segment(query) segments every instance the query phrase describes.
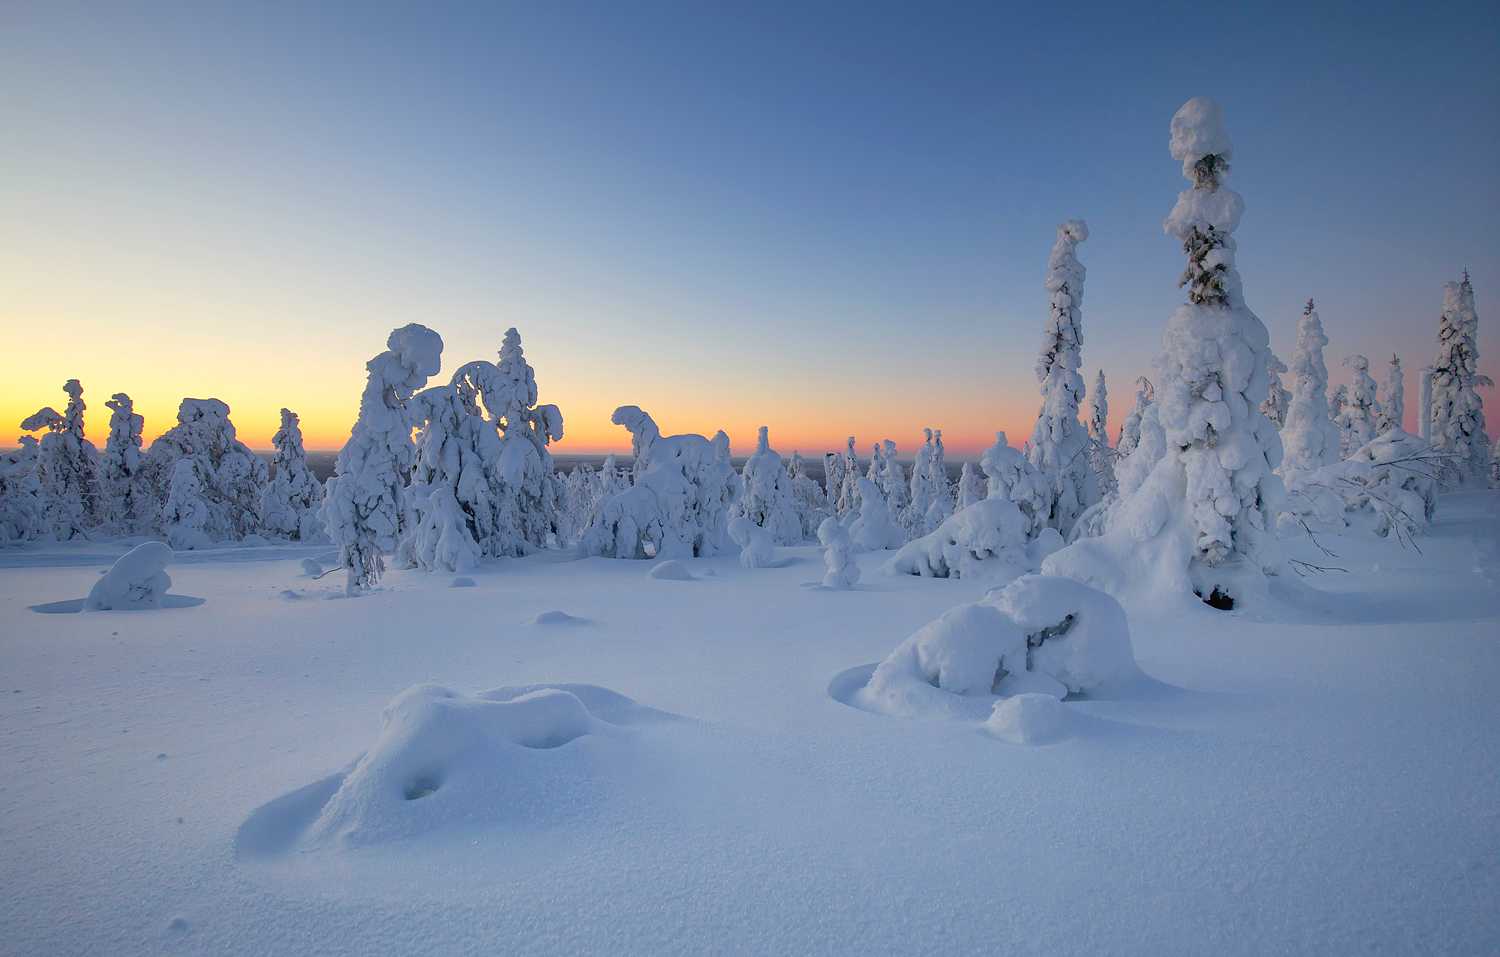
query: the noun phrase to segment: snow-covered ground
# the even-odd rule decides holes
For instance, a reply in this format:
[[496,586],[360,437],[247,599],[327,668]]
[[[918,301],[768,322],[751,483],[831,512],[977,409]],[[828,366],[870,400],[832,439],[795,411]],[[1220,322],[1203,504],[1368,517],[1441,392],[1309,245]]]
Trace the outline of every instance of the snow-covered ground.
[[1125,603],[1141,679],[1065,704],[1059,740],[1040,746],[1011,745],[971,721],[902,719],[849,706],[873,665],[947,608],[980,599],[992,582],[875,575],[890,552],[859,555],[864,575],[851,590],[818,588],[826,569],[816,545],[776,549],[777,567],[744,569],[735,555],[682,562],[693,579],[649,578],[650,563],[539,555],[482,566],[455,589],[453,575],[392,570],[378,593],[346,600],[340,573],[314,581],[300,564],[320,547],[246,548],[178,555],[169,594],[204,599],[140,611],[42,613],[31,608],[84,598],[124,544],[0,551],[0,953],[21,955],[604,954],[1497,954],[1500,937],[1500,492],[1444,495],[1420,553],[1390,540],[1328,539],[1337,559],[1293,542],[1295,558],[1348,569],[1297,580],[1294,599],[1233,612]]

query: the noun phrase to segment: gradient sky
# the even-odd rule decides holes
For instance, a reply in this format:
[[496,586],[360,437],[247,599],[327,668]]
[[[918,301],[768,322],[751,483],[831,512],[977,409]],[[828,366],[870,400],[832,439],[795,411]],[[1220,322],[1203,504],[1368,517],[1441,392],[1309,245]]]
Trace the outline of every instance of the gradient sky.
[[[614,406],[640,404],[669,432],[726,430],[744,455],[762,423],[783,455],[891,438],[909,458],[927,426],[943,428],[951,459],[974,457],[1002,427],[1019,446],[1039,406],[1033,369],[1048,306],[1042,280],[1059,220],[1087,220],[1084,379],[1106,370],[1116,431],[1176,303],[1184,255],[1160,227],[1185,182],[1167,150],[1169,118],[1192,95],[1218,98],[1237,149],[1229,182],[1247,201],[1237,254],[1248,300],[1287,359],[1303,302],[1314,297],[1332,343],[1325,353],[1335,382],[1349,380],[1341,357],[1362,352],[1379,380],[1393,351],[1408,371],[1407,425],[1415,430],[1415,372],[1433,358],[1443,283],[1471,271],[1480,319],[1481,370],[1499,381],[1500,45],[1494,4],[1116,5],[973,3],[320,2],[175,2],[11,0],[0,6],[0,319],[6,346],[0,432],[44,404],[62,408],[64,379],[83,381],[90,437],[103,444],[112,392],[131,393],[152,437],[171,425],[182,396],[223,398],[247,444],[267,447],[283,404],[300,413],[309,447],[339,447],[352,424],[367,362],[393,327],[419,321],[444,336],[444,374],[472,358],[494,358],[506,327],[518,326],[544,401],[560,405],[567,424],[561,452],[629,449],[628,434],[608,421]],[[1500,393],[1484,390],[1492,432],[1500,422]]]

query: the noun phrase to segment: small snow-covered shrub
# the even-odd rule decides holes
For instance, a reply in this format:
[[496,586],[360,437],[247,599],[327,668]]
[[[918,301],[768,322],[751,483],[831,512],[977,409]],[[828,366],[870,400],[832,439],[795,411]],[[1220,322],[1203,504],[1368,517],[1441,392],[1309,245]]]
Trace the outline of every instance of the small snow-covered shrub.
[[747,459],[741,473],[742,495],[734,510],[737,515],[748,518],[753,524],[769,531],[776,544],[793,545],[802,541],[802,527],[793,496],[791,477],[777,452],[768,445],[768,427],[762,426],[759,430],[755,452]]
[[1126,617],[1118,602],[1105,593],[1065,578],[1028,574],[979,602],[955,607],[913,634],[877,667],[860,697],[862,704],[885,713],[907,716],[978,714],[979,709],[958,699],[975,699],[988,712],[994,697],[1043,692],[1057,698],[1090,690],[1135,671]]
[[1002,497],[984,499],[956,513],[930,534],[906,544],[883,567],[883,571],[927,577],[967,578],[1008,568],[1016,574],[1029,569],[1026,548],[1031,523],[1014,503]]
[[729,521],[728,532],[731,539],[741,548],[740,563],[747,568],[762,568],[771,566],[774,559],[774,542],[770,529],[758,525],[745,516],[739,516]]
[[94,585],[84,604],[85,611],[157,608],[161,606],[161,599],[172,583],[164,569],[173,559],[173,549],[163,542],[146,542],[134,548],[116,561],[112,566]]
[[848,532],[836,518],[829,516],[818,528],[818,539],[825,548],[824,558],[828,568],[823,582],[826,587],[839,589],[848,588],[857,583],[861,575],[861,570],[851,554],[853,542]]
[[987,498],[1004,498],[1014,503],[1028,520],[1027,537],[1033,537],[1046,527],[1053,494],[1045,475],[1034,466],[1022,452],[1008,445],[1005,431],[996,431],[996,443],[983,454],[981,466],[987,477]]
[[177,461],[167,499],[161,513],[161,520],[167,540],[173,548],[184,550],[211,547],[215,540],[204,531],[209,524],[211,513],[208,503],[204,500],[196,463],[193,459],[184,458]]
[[[1385,536],[1394,531],[1401,538],[1427,532],[1434,512],[1436,485],[1435,474],[1445,460],[1416,437],[1397,427],[1353,451],[1347,459],[1324,467],[1307,478],[1308,489],[1337,497],[1343,507],[1342,521],[1352,528]],[[1328,530],[1326,522],[1322,528],[1312,527],[1313,531]]]
[[857,482],[859,494],[859,512],[849,526],[849,531],[855,545],[865,550],[881,550],[901,547],[905,540],[902,530],[893,522],[885,495],[875,482],[865,477],[860,477]]

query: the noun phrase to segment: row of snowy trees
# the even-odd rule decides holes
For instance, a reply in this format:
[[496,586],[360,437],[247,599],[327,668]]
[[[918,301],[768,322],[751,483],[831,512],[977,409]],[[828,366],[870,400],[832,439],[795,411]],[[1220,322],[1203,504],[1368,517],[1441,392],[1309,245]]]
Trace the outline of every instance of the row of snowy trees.
[[110,431],[102,452],[84,437],[84,391],[76,379],[63,385],[69,400],[63,413],[45,407],[23,421],[20,428],[42,436],[22,435],[19,449],[0,457],[0,543],[99,536],[124,537],[155,535],[179,548],[260,536],[266,539],[315,540],[323,534],[315,516],[323,491],[307,467],[297,415],[283,408],[281,428],[273,439],[276,474],[273,481],[265,462],[237,439],[227,405],[216,399],[183,399],[175,425],[143,450],[143,419],[126,393],[115,394],[105,405],[111,410]]

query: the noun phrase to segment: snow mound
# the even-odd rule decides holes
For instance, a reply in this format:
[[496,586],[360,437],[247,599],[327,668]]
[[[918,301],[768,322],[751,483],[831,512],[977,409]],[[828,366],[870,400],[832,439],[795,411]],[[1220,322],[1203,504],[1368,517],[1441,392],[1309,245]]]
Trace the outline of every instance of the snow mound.
[[771,529],[757,525],[749,517],[739,516],[729,521],[728,532],[731,539],[741,548],[740,561],[741,565],[747,568],[762,568],[772,566],[774,559],[774,541]]
[[279,593],[279,597],[285,601],[297,601],[302,600],[305,596],[300,593],[290,589],[284,589]]
[[162,598],[172,581],[163,569],[173,561],[173,551],[166,543],[153,541],[141,544],[125,554],[96,582],[84,604],[85,611],[156,608],[162,607]]
[[1027,554],[1027,541],[1032,523],[1016,504],[1004,498],[987,498],[955,513],[931,533],[905,545],[881,568],[882,572],[935,577],[970,578],[992,572],[1009,570],[1014,575],[1023,573],[1032,567]]
[[1064,705],[1052,695],[1037,693],[1023,693],[997,702],[984,728],[1000,739],[1016,745],[1038,745],[1052,743],[1066,737],[1069,714]]
[[538,625],[583,623],[585,619],[570,615],[559,610],[552,610],[539,613],[531,620],[530,624]]
[[682,563],[674,559],[670,559],[661,562],[652,567],[648,573],[648,577],[654,579],[688,581],[694,580],[694,577]]
[[300,565],[306,577],[317,578],[323,574],[323,569],[321,565],[313,559],[309,558],[301,561]]
[[1107,594],[1072,580],[1029,574],[990,594],[982,601],[953,608],[912,635],[874,670],[866,686],[852,693],[848,703],[871,711],[905,717],[951,717],[983,723],[989,721],[996,698],[1040,693],[1058,699],[1131,676],[1136,672],[1126,618],[1118,602]]
[[382,730],[373,747],[344,770],[276,798],[254,811],[235,834],[235,855],[241,859],[268,858],[295,850],[312,851],[405,840],[446,828],[470,827],[480,824],[562,821],[600,805],[621,784],[629,781],[638,756],[632,748],[642,727],[682,718],[652,709],[607,689],[589,685],[510,686],[471,697],[434,684],[419,684],[399,694],[382,712]]
[[449,583],[448,588],[457,588],[476,587],[476,583],[472,578],[464,577],[456,577]]

